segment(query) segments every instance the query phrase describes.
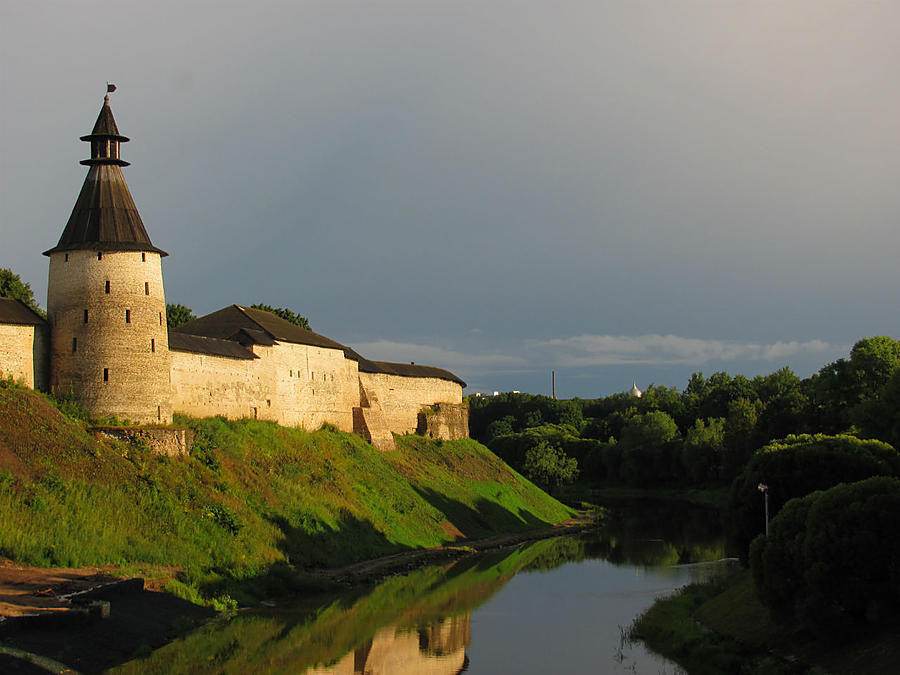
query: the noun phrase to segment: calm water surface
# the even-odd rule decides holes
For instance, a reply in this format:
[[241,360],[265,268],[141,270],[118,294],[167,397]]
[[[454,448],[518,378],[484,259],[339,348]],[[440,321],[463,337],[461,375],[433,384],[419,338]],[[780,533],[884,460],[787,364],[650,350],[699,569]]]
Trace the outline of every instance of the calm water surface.
[[215,621],[140,660],[125,664],[114,672],[269,673],[304,673],[311,675],[418,675],[565,673],[680,673],[675,665],[622,638],[625,630],[657,597],[717,572],[726,553],[718,516],[714,512],[664,505],[619,510],[598,532],[545,540],[395,577],[365,591],[305,599],[302,606],[274,611],[242,613],[229,621]]

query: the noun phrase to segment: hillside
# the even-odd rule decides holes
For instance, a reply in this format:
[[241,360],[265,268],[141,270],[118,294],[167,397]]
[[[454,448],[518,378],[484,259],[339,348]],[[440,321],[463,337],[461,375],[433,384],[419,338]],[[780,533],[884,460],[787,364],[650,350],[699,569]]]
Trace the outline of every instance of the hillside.
[[567,519],[572,512],[511,470],[483,446],[471,440],[443,442],[417,437],[399,437],[396,451],[382,454],[356,436],[327,429],[310,432],[252,420],[179,419],[198,433],[191,456],[171,459],[132,445],[94,439],[78,411],[5,381],[0,384],[0,533],[0,556],[25,564],[49,566],[122,565],[125,572],[173,579],[166,588],[194,600],[226,595],[242,602],[288,584],[289,569],[337,566],[389,553],[500,533],[521,531]]

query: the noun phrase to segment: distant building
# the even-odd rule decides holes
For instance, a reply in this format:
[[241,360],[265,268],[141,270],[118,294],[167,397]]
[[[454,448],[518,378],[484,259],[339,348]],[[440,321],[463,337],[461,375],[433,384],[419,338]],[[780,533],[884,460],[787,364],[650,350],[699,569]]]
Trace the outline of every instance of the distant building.
[[632,396],[636,398],[641,398],[643,393],[637,386],[635,382],[633,382],[633,387],[627,392]]
[[170,331],[167,327],[161,260],[168,254],[152,244],[120,169],[129,164],[120,158],[120,145],[130,140],[117,130],[107,95],[92,132],[80,139],[91,144],[91,158],[80,162],[89,167],[85,181],[57,245],[44,253],[50,258],[47,322],[17,301],[0,301],[0,376],[10,376],[38,389],[46,388],[58,395],[71,396],[94,417],[112,416],[138,423],[170,424],[174,411],[195,416],[251,417],[314,430],[327,422],[342,430],[357,432],[382,450],[394,447],[392,433],[421,433],[447,439],[469,436],[467,408],[462,405],[463,381],[448,371],[430,366],[369,361],[348,347],[263,311],[234,304]]

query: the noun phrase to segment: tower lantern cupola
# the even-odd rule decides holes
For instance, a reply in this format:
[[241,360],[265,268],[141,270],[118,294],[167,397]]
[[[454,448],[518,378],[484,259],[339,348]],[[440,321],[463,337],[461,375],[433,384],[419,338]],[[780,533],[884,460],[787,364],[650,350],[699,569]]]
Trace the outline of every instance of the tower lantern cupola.
[[130,139],[120,134],[118,130],[110,106],[108,93],[104,99],[104,103],[93,129],[90,134],[80,137],[81,141],[91,142],[91,158],[80,161],[82,165],[114,164],[120,166],[128,166],[130,163],[120,159],[120,143],[127,143]]

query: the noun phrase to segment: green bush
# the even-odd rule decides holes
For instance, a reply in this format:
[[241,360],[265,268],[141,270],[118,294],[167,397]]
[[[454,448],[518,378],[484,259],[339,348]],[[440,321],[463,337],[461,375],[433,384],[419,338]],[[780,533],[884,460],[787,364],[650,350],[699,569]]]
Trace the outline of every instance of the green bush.
[[851,627],[864,621],[884,623],[900,615],[900,478],[874,477],[859,482],[838,485],[828,490],[813,493],[802,499],[790,501],[773,521],[770,536],[755,539],[751,551],[751,565],[760,598],[770,609],[774,619],[782,622],[795,618],[805,626],[832,639],[846,635]]
[[750,543],[755,536],[764,530],[765,519],[763,498],[758,489],[760,482],[768,485],[770,517],[774,516],[789,499],[803,496],[817,490],[827,489],[841,482],[852,482],[878,475],[900,476],[900,454],[891,445],[875,440],[864,440],[852,436],[798,435],[773,442],[756,451],[741,474],[733,481],[730,497],[730,510],[733,516],[735,540],[740,554],[745,558]]

